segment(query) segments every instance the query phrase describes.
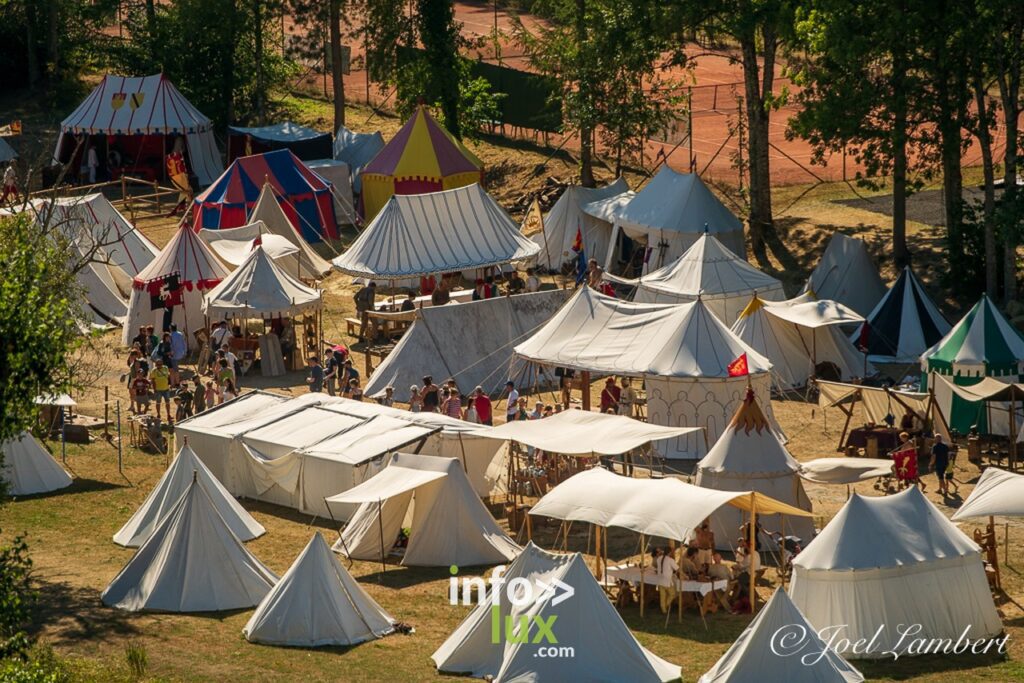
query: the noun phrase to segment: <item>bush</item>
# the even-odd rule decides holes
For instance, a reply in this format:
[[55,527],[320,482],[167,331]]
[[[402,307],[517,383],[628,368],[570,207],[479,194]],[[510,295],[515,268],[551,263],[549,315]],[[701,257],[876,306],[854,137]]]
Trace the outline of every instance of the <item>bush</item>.
[[64,662],[48,647],[39,647],[32,650],[26,659],[17,658],[4,661],[0,670],[0,683],[70,683],[73,679],[72,673]]
[[27,625],[37,597],[30,587],[30,577],[32,562],[28,555],[28,547],[23,536],[17,536],[10,545],[0,548],[0,659],[22,658],[29,649],[30,639],[25,629]]

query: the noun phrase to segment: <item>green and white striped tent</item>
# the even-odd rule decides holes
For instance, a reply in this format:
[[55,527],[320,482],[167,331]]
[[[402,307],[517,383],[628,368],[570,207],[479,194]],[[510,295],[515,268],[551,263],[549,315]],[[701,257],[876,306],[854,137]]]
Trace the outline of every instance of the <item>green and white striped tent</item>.
[[[979,301],[944,337],[921,356],[921,366],[928,386],[928,376],[933,373],[950,376],[955,384],[969,387],[988,375],[1010,382],[1019,382],[1024,371],[1024,336],[1005,317],[987,296],[983,295]],[[964,433],[974,424],[984,433],[987,429],[983,411],[979,412],[976,406],[954,395],[951,404],[946,412],[950,427]]]

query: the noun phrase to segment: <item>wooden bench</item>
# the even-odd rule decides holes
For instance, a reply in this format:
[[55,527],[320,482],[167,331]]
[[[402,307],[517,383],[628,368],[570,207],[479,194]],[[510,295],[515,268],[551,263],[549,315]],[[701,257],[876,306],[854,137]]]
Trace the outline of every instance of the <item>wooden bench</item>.
[[346,328],[347,335],[355,337],[358,336],[361,323],[360,319],[356,318],[345,318]]

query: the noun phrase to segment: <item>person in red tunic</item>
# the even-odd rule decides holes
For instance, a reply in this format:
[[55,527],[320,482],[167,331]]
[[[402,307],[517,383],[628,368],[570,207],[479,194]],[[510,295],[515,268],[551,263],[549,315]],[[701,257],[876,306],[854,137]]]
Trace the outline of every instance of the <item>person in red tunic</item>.
[[608,412],[617,413],[619,409],[619,402],[621,395],[621,390],[616,384],[614,378],[607,378],[605,386],[601,393],[600,402],[600,410],[603,414]]
[[900,489],[908,488],[915,484],[920,484],[924,492],[925,486],[919,477],[916,446],[907,432],[901,432],[899,436],[901,443],[892,454],[892,458]]
[[179,137],[175,139],[172,151],[166,158],[167,175],[173,185],[179,192],[178,203],[168,216],[174,216],[184,212],[191,197],[191,190],[187,168],[184,157],[184,139]]

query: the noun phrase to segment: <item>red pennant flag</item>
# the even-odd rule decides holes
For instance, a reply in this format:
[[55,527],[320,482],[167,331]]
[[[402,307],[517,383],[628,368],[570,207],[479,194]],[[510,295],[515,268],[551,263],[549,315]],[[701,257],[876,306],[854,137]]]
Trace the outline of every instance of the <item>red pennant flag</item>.
[[749,375],[749,367],[746,353],[744,353],[727,365],[728,377],[734,377],[745,376]]
[[573,252],[579,253],[583,251],[584,247],[583,243],[583,239],[580,227],[578,226],[574,242],[572,248]]
[[262,235],[259,235],[253,240],[252,245],[252,250],[254,250],[258,247],[262,245]]

